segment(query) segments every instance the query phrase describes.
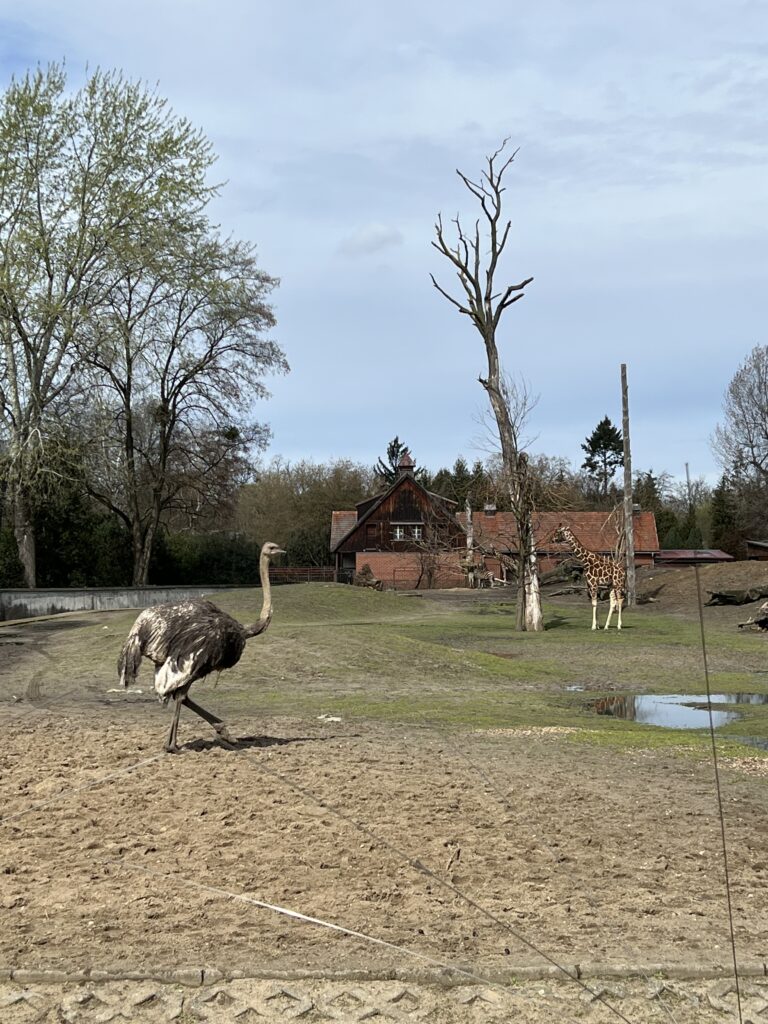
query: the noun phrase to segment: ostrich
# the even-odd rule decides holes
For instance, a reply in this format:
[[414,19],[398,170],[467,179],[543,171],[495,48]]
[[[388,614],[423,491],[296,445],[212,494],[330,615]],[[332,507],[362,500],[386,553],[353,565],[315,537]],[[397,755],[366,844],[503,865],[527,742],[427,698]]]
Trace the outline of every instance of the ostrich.
[[160,604],[140,612],[124,644],[118,662],[119,680],[126,688],[136,680],[143,656],[155,663],[154,690],[165,704],[172,696],[175,702],[172,724],[164,749],[170,753],[178,753],[177,732],[182,704],[208,722],[225,746],[234,742],[223,721],[192,701],[188,695],[191,685],[212,672],[230,668],[239,661],[248,639],[264,632],[271,622],[272,608],[269,568],[270,559],[285,552],[273,543],[265,543],[261,550],[259,566],[264,598],[259,621],[246,627],[207,600],[191,600],[187,602]]

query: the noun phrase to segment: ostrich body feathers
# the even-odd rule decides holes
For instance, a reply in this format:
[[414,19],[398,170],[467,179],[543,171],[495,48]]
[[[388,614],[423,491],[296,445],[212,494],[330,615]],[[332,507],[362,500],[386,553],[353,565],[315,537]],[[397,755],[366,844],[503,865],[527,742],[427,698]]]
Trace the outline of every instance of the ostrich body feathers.
[[187,688],[195,681],[215,672],[232,667],[239,661],[249,636],[256,635],[256,631],[247,628],[209,601],[201,600],[157,605],[140,613],[124,644],[118,664],[121,684],[126,687],[135,682],[143,655],[156,664],[154,689],[161,699],[166,699],[178,689]]

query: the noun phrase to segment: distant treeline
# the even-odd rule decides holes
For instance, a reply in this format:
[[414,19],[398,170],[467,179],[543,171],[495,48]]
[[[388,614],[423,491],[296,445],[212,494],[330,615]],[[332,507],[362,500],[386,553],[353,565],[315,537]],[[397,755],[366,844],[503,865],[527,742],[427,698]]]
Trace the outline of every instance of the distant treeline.
[[[148,583],[161,585],[206,584],[243,585],[258,583],[258,552],[263,541],[274,540],[286,548],[285,565],[329,565],[331,511],[348,508],[388,486],[379,466],[371,468],[345,459],[323,464],[304,460],[293,464],[277,458],[258,472],[254,482],[241,486],[235,507],[194,520],[194,529],[173,518],[157,532],[149,565]],[[39,587],[126,586],[132,583],[132,546],[130,532],[117,515],[107,513],[76,482],[56,482],[35,511]],[[744,539],[738,516],[750,508],[764,515],[753,494],[751,502],[726,478],[713,490],[696,480],[690,492],[665,474],[637,473],[633,498],[644,509],[655,512],[661,547],[720,547],[738,556]],[[530,459],[536,485],[538,507],[564,510],[610,509],[622,498],[613,482],[605,494],[586,473],[572,470],[566,460],[542,456]],[[455,501],[460,509],[468,499],[475,510],[493,503],[501,512],[506,508],[504,483],[494,459],[470,465],[461,457],[452,466],[432,473],[416,468],[425,487]],[[0,524],[0,586],[22,586],[24,578],[11,526],[7,519]]]

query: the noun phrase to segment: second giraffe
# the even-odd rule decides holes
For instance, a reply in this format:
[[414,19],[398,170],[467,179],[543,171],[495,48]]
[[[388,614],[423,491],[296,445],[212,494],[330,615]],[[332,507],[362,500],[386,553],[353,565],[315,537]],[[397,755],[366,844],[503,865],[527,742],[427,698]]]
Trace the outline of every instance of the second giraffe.
[[589,550],[576,538],[568,525],[560,524],[552,536],[554,542],[564,542],[569,545],[578,559],[583,563],[585,579],[593,610],[592,631],[597,629],[597,612],[598,590],[601,585],[610,587],[609,597],[610,605],[604,629],[608,629],[614,610],[618,612],[617,629],[622,629],[622,608],[626,593],[626,571],[623,565],[613,559]]

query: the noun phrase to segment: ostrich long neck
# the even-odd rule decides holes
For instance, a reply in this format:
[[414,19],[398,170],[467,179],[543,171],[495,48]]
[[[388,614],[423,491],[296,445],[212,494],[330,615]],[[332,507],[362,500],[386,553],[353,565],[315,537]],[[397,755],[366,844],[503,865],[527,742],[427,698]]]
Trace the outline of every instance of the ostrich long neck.
[[260,580],[263,592],[263,602],[259,620],[251,625],[244,627],[246,638],[258,635],[266,630],[270,623],[272,615],[272,608],[271,587],[269,575],[269,564],[270,560],[267,554],[262,553],[259,564]]

